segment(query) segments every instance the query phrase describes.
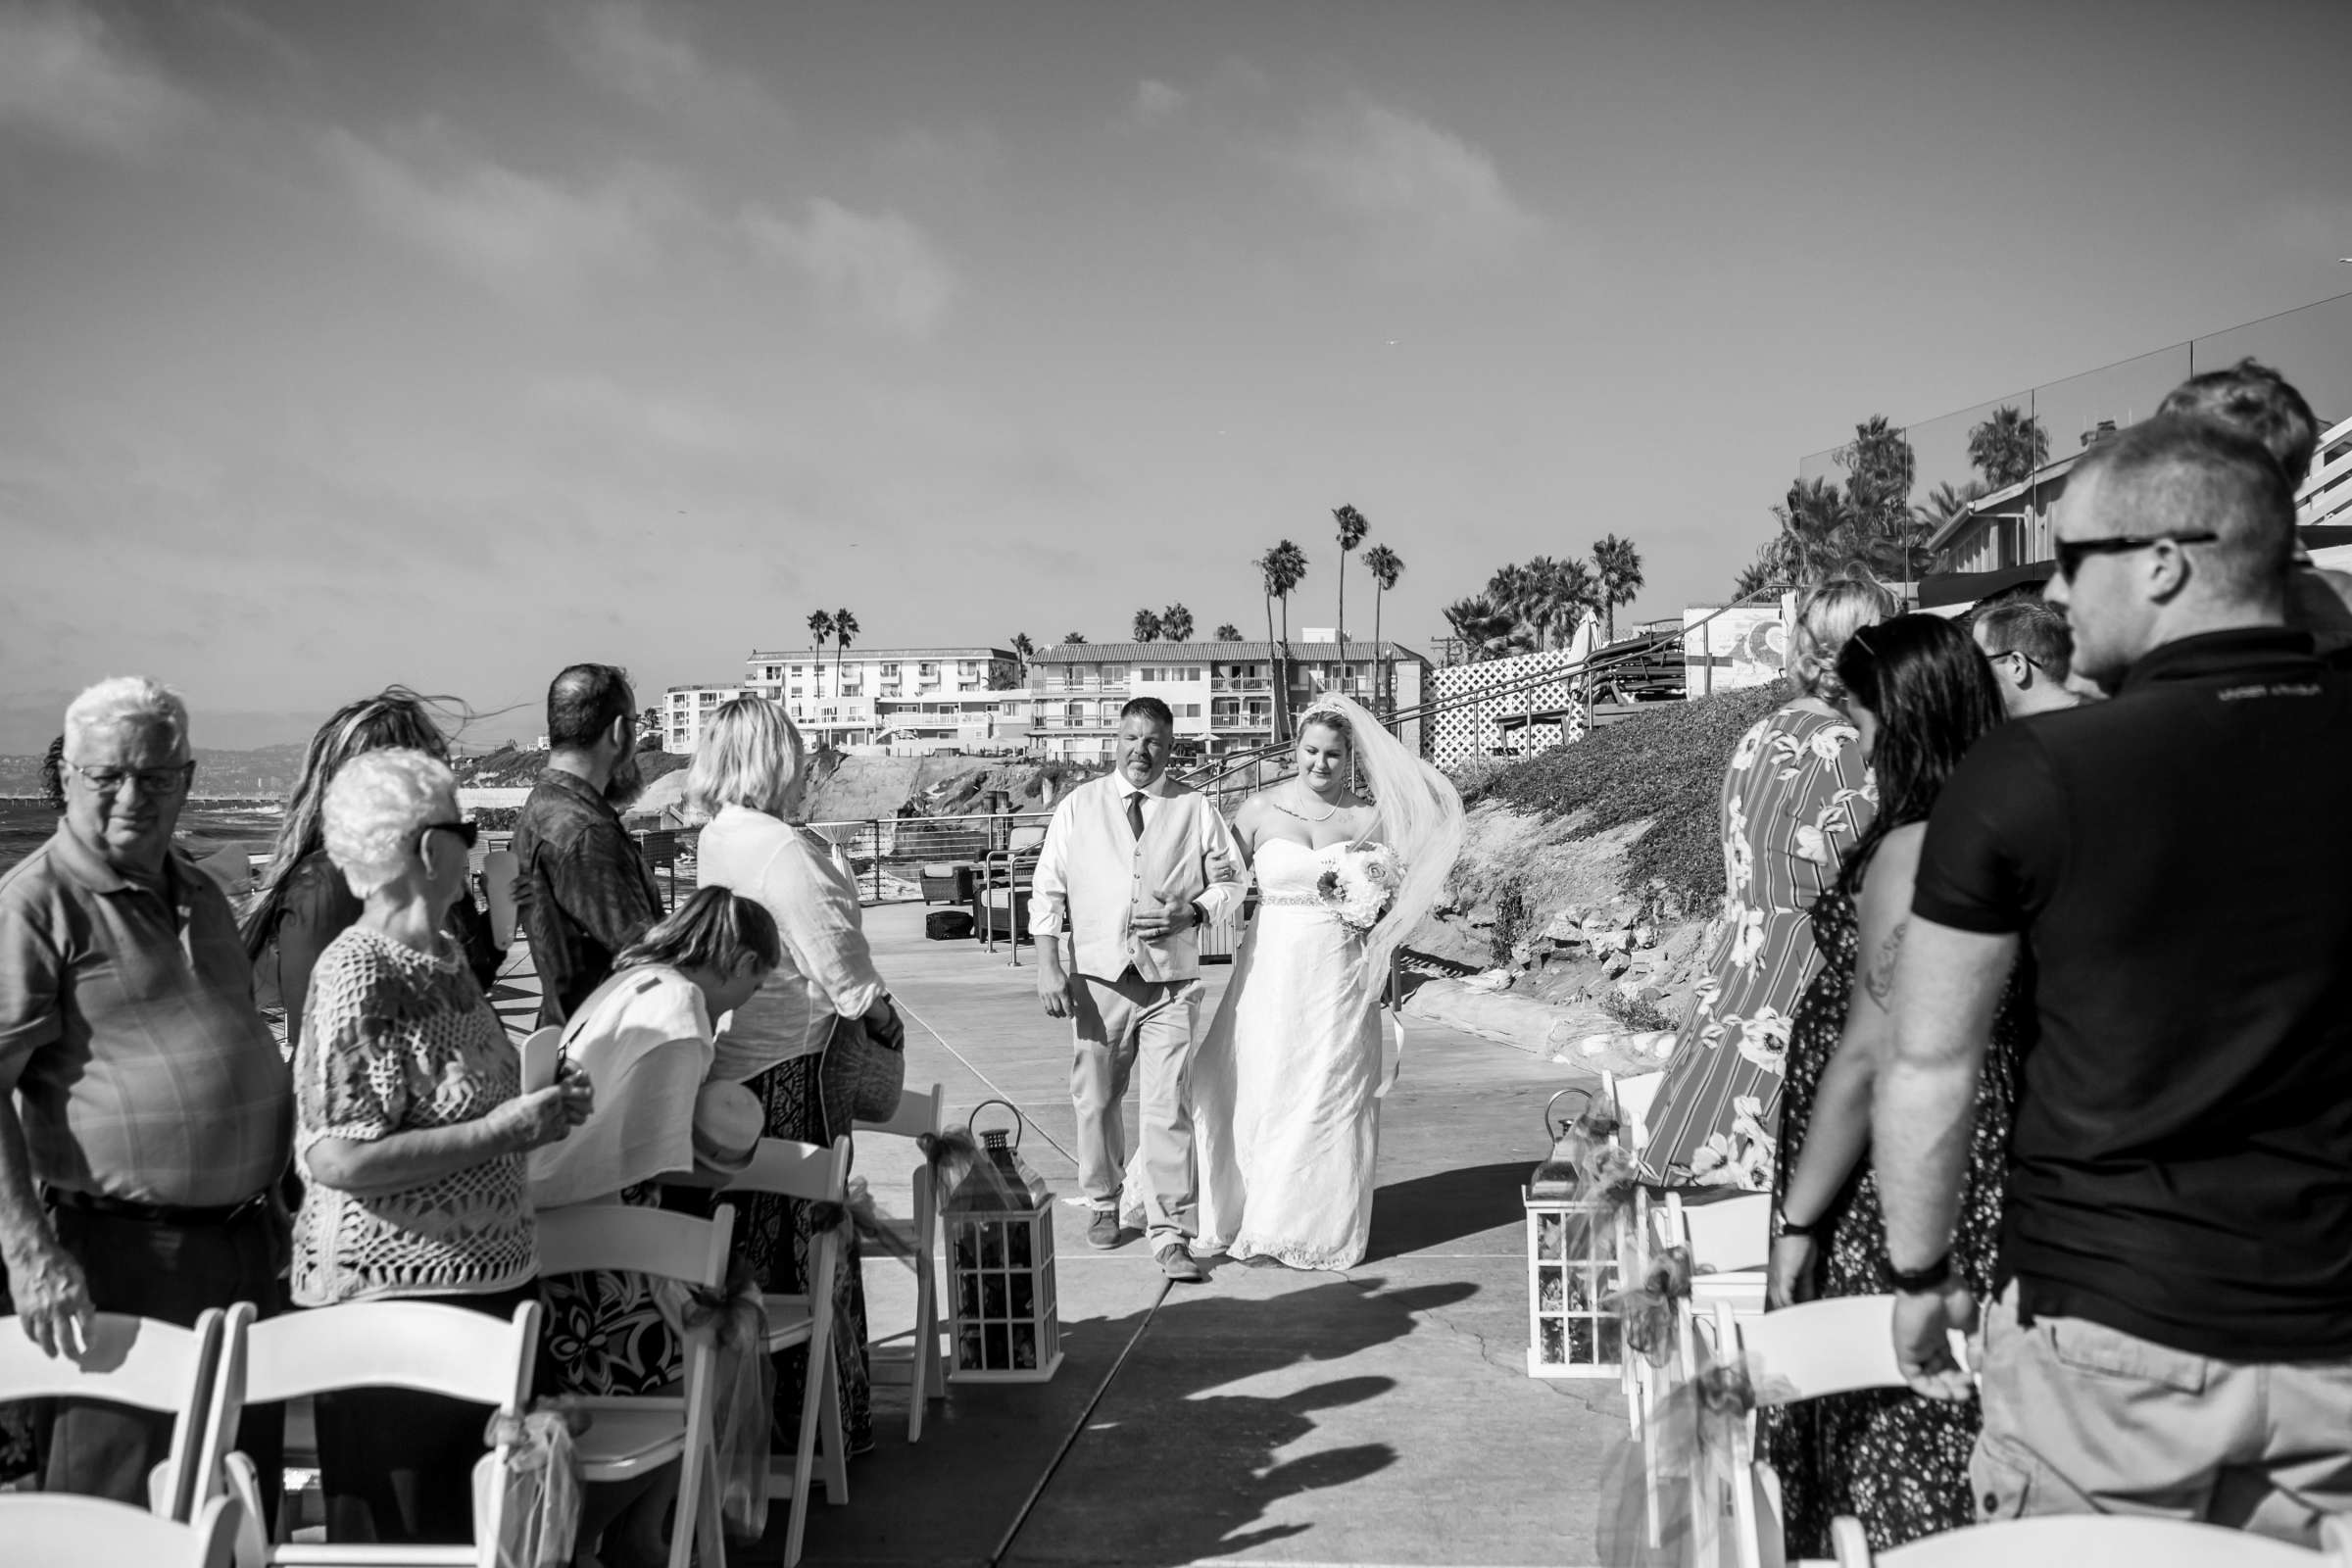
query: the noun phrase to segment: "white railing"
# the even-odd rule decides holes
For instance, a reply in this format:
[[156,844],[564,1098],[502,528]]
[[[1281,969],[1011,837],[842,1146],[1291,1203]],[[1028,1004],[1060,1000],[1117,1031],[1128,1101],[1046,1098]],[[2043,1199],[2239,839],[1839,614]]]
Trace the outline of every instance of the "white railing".
[[2314,467],[2297,494],[2296,526],[2352,524],[2352,417],[2330,428],[2319,440]]

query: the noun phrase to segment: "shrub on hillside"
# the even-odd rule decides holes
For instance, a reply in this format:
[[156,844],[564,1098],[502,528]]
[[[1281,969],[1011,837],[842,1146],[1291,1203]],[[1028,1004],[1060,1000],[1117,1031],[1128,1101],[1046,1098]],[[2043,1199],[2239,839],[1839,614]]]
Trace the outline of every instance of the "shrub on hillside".
[[1578,827],[1594,835],[1646,819],[1652,824],[1626,851],[1625,886],[1638,890],[1658,880],[1694,909],[1711,905],[1725,891],[1718,814],[1722,779],[1738,741],[1749,726],[1788,699],[1788,688],[1777,683],[1682,703],[1670,703],[1600,729],[1583,740],[1486,773],[1464,788],[1465,803],[1495,802],[1548,821],[1578,810],[1588,813]]

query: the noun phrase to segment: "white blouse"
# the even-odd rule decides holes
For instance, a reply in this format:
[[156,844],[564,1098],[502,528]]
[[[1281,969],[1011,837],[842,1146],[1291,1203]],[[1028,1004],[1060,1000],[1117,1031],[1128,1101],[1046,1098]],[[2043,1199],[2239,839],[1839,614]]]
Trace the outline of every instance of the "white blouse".
[[740,1082],[781,1062],[821,1053],[838,1017],[862,1016],[886,990],[864,939],[856,882],[820,836],[747,808],[728,805],[703,829],[696,851],[700,887],[723,886],[760,903],[776,922],[782,939],[783,959],[751,1001],[735,1010],[718,1038],[710,1080]]

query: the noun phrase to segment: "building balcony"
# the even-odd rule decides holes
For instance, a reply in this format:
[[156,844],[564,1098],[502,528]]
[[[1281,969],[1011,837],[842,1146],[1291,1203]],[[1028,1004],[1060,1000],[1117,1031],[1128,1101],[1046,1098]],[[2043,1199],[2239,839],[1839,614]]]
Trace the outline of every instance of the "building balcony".
[[1266,693],[1273,689],[1272,679],[1263,677],[1214,677],[1210,682],[1211,693]]

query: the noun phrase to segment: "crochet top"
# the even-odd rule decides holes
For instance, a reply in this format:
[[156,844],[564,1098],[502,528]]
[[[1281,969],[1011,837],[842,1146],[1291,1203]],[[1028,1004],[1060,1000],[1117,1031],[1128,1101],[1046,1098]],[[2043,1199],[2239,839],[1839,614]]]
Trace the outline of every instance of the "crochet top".
[[477,1119],[520,1093],[520,1056],[447,934],[436,934],[431,953],[412,949],[359,924],[329,943],[318,959],[295,1061],[296,1160],[306,1188],[294,1234],[291,1285],[295,1302],[305,1307],[387,1298],[498,1293],[528,1282],[538,1271],[523,1154],[504,1154],[403,1190],[364,1197],[333,1190],[317,1182],[308,1163],[312,1148],[326,1136],[362,1142]]

